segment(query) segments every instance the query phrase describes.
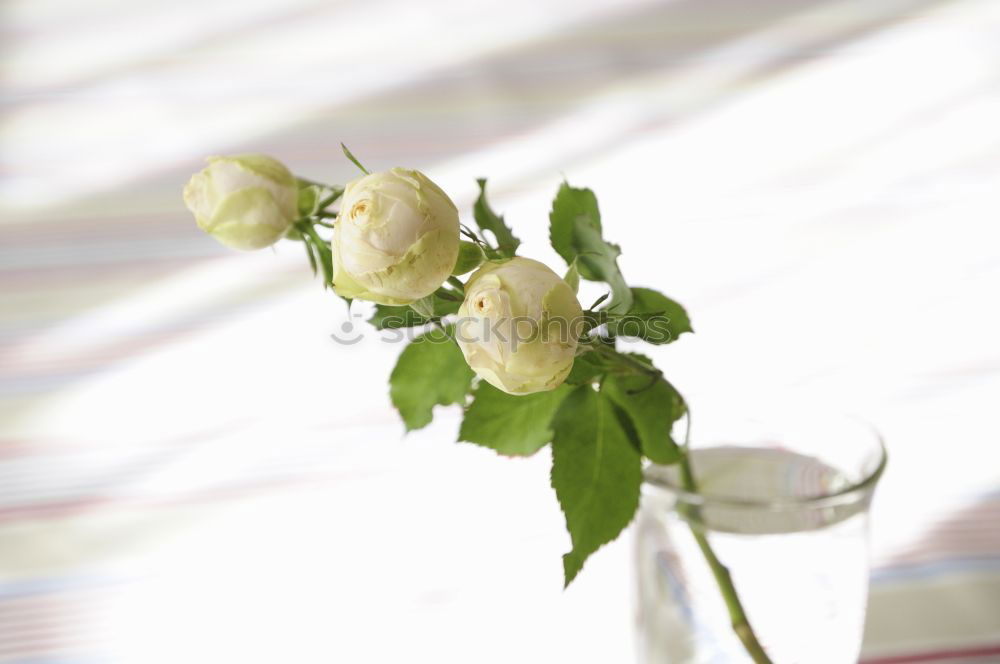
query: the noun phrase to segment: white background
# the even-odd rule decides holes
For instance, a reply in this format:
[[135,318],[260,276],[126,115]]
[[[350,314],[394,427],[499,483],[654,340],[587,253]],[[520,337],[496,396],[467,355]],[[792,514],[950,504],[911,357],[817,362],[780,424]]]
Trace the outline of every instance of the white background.
[[[0,132],[3,265],[19,281],[2,292],[6,328],[0,459],[0,662],[47,656],[70,662],[391,662],[629,662],[632,640],[629,536],[596,554],[572,589],[562,592],[560,555],[569,547],[543,455],[507,461],[455,440],[459,413],[442,409],[432,426],[405,438],[387,397],[386,379],[400,348],[370,339],[340,347],[327,336],[348,319],[342,306],[308,277],[300,247],[289,243],[255,254],[231,254],[198,233],[180,201],[180,187],[205,154],[258,150],[272,153],[302,176],[339,182],[353,174],[336,147],[343,139],[370,168],[421,167],[468,212],[477,176],[489,175],[493,202],[516,228],[526,254],[562,267],[546,242],[548,205],[561,178],[597,190],[608,236],[623,246],[622,268],[631,283],[659,288],[687,305],[697,333],[651,353],[691,400],[795,397],[867,417],[883,431],[893,457],[875,511],[875,565],[888,570],[906,563],[925,572],[876,578],[867,651],[876,654],[992,643],[1000,638],[997,399],[1000,395],[1000,187],[1000,4],[991,0],[846,2],[390,2],[42,2],[5,3],[3,77],[7,101]],[[983,564],[948,568],[953,557]]]

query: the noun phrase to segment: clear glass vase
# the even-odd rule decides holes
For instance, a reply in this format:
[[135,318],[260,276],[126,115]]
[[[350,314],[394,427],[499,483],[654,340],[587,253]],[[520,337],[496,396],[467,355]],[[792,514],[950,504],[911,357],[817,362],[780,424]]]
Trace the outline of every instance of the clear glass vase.
[[860,648],[868,593],[868,511],[875,486],[887,460],[880,436],[861,422],[802,413],[779,418],[695,419],[708,424],[695,431],[688,456],[695,492],[686,490],[681,465],[648,467],[636,532],[639,651],[641,664],[737,664],[755,661],[734,628],[734,611],[743,613],[756,640],[774,664],[856,664]]

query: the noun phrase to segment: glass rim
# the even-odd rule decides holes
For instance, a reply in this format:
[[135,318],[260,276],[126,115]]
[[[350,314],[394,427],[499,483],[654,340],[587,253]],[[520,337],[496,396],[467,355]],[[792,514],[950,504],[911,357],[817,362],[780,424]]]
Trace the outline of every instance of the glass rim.
[[[721,506],[748,509],[762,509],[768,511],[780,511],[792,509],[813,509],[839,505],[849,501],[858,493],[871,492],[884,472],[888,459],[888,452],[882,435],[872,426],[865,422],[860,422],[870,431],[877,445],[879,461],[876,467],[859,480],[839,490],[813,496],[760,499],[741,498],[732,496],[705,494],[685,489],[659,477],[652,477],[648,471],[650,467],[670,467],[669,465],[649,464],[643,469],[643,484],[672,494],[685,503],[694,506]],[[683,454],[686,446],[681,445]]]

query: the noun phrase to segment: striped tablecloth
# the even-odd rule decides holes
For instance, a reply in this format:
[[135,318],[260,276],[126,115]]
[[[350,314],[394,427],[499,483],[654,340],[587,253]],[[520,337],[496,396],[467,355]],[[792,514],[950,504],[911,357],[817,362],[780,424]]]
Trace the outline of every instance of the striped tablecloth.
[[1000,233],[1000,4],[994,0],[714,0],[323,2],[317,0],[161,2],[10,0],[3,5],[0,260],[0,662],[63,664],[178,662],[626,662],[633,647],[629,538],[601,550],[574,588],[561,592],[560,555],[569,543],[547,477],[547,458],[499,462],[489,451],[454,443],[457,415],[443,411],[432,426],[404,440],[384,384],[398,350],[370,336],[348,348],[329,339],[349,319],[342,305],[317,288],[295,244],[249,255],[229,253],[199,233],[180,203],[180,187],[205,154],[255,150],[276,154],[303,176],[339,182],[353,175],[337,146],[343,140],[372,168],[401,164],[425,169],[468,211],[477,176],[490,175],[494,202],[515,223],[528,255],[554,261],[545,241],[548,203],[560,178],[597,189],[610,235],[624,246],[623,267],[631,282],[660,287],[688,305],[698,334],[653,353],[692,400],[789,393],[870,418],[888,440],[892,459],[873,513],[874,571],[864,662],[1000,662]]

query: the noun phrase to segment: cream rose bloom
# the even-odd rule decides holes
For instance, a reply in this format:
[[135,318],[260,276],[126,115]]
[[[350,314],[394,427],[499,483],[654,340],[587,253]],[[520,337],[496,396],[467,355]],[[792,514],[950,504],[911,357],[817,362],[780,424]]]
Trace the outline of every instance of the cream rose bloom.
[[457,208],[445,192],[419,171],[393,167],[390,171],[367,175],[348,184],[345,189],[332,239],[333,273],[334,290],[343,297],[362,299],[389,305],[405,305],[433,293],[450,275],[455,266],[459,250],[459,224]]
[[503,263],[487,263],[472,275],[465,287],[465,300],[458,312],[456,338],[468,364],[480,377],[504,392],[519,395],[555,389],[563,382],[573,366],[582,319],[582,310],[571,287],[546,265],[531,259],[517,257]]
[[183,196],[185,203],[194,216],[199,227],[225,245],[235,249],[252,250],[270,246],[283,237],[297,217],[297,181],[290,171],[279,161],[263,154],[249,154],[229,157],[215,156],[207,158],[209,165],[191,178],[185,187]]

